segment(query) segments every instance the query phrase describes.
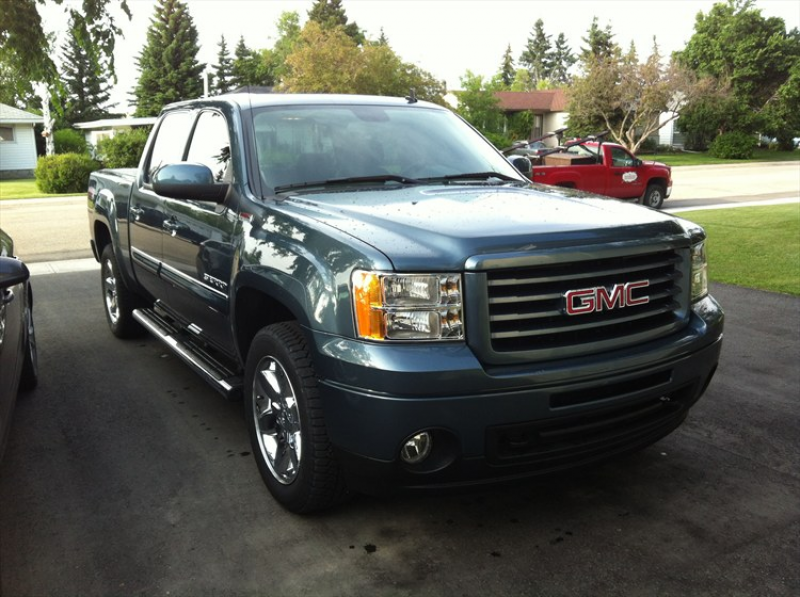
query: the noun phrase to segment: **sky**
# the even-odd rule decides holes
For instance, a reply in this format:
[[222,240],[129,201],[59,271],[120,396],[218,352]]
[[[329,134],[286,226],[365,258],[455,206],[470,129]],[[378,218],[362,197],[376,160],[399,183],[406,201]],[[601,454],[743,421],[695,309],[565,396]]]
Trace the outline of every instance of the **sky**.
[[[715,0],[342,0],[347,16],[366,32],[368,38],[377,39],[382,29],[392,48],[404,61],[413,63],[447,83],[448,90],[459,89],[461,78],[467,71],[490,78],[498,71],[504,54],[509,44],[516,63],[538,18],[543,20],[545,33],[552,36],[551,42],[563,31],[574,54],[578,54],[595,15],[601,28],[610,24],[615,41],[626,50],[633,40],[642,59],[651,53],[654,35],[663,56],[682,49],[693,34],[697,12],[708,13]],[[296,11],[304,24],[314,0],[186,0],[200,38],[199,62],[215,64],[220,36],[225,35],[231,55],[241,35],[250,49],[272,48],[276,37],[275,24],[282,12]],[[135,59],[145,41],[147,29],[154,14],[155,0],[128,0],[133,17],[129,22],[120,9],[112,10],[125,36],[118,39],[115,54],[118,82],[112,92],[112,102],[118,102],[117,111],[129,111],[127,103],[138,78]],[[756,5],[765,17],[783,17],[788,30],[800,27],[800,0],[757,0]],[[45,31],[55,33],[61,41],[66,38],[66,24],[63,9],[49,3],[43,15]]]

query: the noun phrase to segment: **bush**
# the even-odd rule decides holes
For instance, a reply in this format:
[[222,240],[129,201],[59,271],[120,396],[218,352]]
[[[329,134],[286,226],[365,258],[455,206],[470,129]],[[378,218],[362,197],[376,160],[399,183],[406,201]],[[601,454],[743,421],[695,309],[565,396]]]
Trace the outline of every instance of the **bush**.
[[40,191],[47,193],[84,193],[88,186],[89,174],[100,167],[99,163],[86,154],[68,153],[57,155],[40,157],[35,170],[35,178]]
[[83,134],[73,129],[62,129],[55,131],[53,136],[55,148],[55,153],[60,154],[72,153],[81,154],[88,154],[88,146]]
[[99,157],[107,168],[118,168],[137,167],[149,134],[150,127],[143,127],[120,132],[113,137],[103,139],[99,141],[97,151]]
[[709,147],[709,152],[712,156],[723,159],[749,159],[753,156],[756,143],[755,138],[750,134],[742,132],[731,132],[729,133],[724,133],[716,137]]

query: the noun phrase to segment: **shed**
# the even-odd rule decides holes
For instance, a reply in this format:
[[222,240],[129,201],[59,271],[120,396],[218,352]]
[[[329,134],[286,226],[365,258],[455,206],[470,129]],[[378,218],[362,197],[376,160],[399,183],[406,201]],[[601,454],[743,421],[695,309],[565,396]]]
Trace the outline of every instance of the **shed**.
[[5,104],[0,103],[0,179],[32,178],[37,164],[37,156],[34,127],[35,124],[43,124],[44,120],[42,116],[36,115]]

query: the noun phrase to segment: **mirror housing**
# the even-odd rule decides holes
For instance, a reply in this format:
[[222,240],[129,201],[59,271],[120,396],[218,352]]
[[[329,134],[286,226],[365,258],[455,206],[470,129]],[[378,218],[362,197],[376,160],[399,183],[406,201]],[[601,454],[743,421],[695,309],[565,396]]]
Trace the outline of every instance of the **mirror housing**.
[[532,175],[532,162],[528,157],[524,156],[513,156],[508,159],[514,167],[521,173],[525,176],[530,179]]
[[220,203],[224,201],[230,187],[229,183],[219,183],[214,181],[214,177],[210,169],[203,164],[191,163],[177,163],[164,165],[155,172],[152,181],[153,189],[158,195],[174,199],[205,201]]
[[28,268],[23,262],[15,258],[3,256],[0,259],[0,289],[6,289],[16,285],[23,283],[29,279],[30,275]]

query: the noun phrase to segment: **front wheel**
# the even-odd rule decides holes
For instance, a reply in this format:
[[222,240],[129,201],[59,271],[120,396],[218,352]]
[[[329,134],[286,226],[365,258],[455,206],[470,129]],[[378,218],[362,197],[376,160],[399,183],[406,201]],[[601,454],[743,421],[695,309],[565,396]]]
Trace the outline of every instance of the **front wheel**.
[[248,354],[245,375],[244,408],[253,451],[262,478],[275,499],[291,512],[307,513],[328,508],[340,502],[345,496],[343,477],[327,435],[317,380],[305,339],[297,323],[276,323],[261,329],[255,336]]
[[660,209],[662,206],[665,199],[666,191],[663,185],[659,184],[652,184],[647,187],[647,189],[642,197],[641,203],[644,205],[653,209]]

